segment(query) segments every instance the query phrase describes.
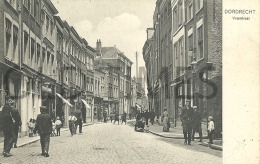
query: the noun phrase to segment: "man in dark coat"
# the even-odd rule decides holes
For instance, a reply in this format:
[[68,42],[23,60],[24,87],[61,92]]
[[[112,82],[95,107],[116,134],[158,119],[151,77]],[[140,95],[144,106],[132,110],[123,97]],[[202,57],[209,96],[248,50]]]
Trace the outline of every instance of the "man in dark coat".
[[15,139],[14,137],[14,143],[13,141],[14,145],[14,148],[17,148],[17,144],[18,134],[20,128],[22,124],[21,119],[20,113],[19,113],[18,109],[14,109],[14,115],[13,116],[15,120],[14,127],[14,135]]
[[41,106],[40,108],[41,114],[38,115],[36,119],[36,122],[34,134],[37,130],[40,135],[40,139],[42,152],[41,156],[42,155],[46,157],[49,157],[48,150],[49,152],[50,135],[52,132],[52,123],[50,115],[47,112],[47,108],[45,106]]
[[4,148],[3,153],[4,157],[9,157],[13,155],[10,152],[11,148],[13,147],[14,135],[14,125],[15,121],[13,116],[14,114],[14,108],[13,110],[14,104],[14,100],[10,99],[8,99],[8,100],[5,104],[2,111],[3,117],[3,124],[4,142]]
[[191,140],[192,124],[191,126],[192,122],[193,114],[193,110],[190,106],[190,102],[188,100],[186,103],[186,106],[182,108],[181,114],[180,117],[182,122],[184,138],[185,140],[184,144],[187,144],[187,139],[188,141],[188,145],[191,145]]
[[150,113],[150,121],[152,125],[154,124],[155,114],[154,110],[153,112],[152,110]]
[[77,109],[74,114],[77,119],[77,121],[75,123],[75,127],[76,131],[75,129],[75,135],[76,133],[78,125],[79,127],[79,133],[82,133],[82,113],[80,109]]
[[193,115],[193,119],[192,122],[193,120],[192,127],[192,141],[194,141],[195,132],[198,132],[199,134],[200,139],[199,142],[202,142],[202,136],[201,121],[202,119],[200,111],[197,110],[197,106],[193,106],[194,111]]

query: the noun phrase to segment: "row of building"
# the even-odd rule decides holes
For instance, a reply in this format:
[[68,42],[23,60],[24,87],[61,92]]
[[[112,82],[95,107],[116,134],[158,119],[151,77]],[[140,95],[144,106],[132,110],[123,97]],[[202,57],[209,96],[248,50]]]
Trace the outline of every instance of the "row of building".
[[[133,105],[131,100],[132,96],[131,91],[132,84],[131,69],[132,62],[121,52],[115,48],[117,56],[109,56],[113,50],[101,47],[101,42],[97,43],[97,49],[90,46],[86,40],[79,35],[75,29],[57,15],[58,11],[50,0],[4,0],[0,2],[1,17],[0,15],[0,48],[1,52],[0,57],[0,116],[1,118],[1,109],[5,103],[7,97],[15,98],[15,107],[20,111],[22,122],[21,133],[25,136],[28,129],[26,122],[31,119],[35,119],[40,112],[38,108],[42,105],[47,107],[52,117],[58,116],[64,121],[64,125],[67,126],[67,119],[70,112],[77,109],[82,109],[84,123],[85,121],[93,121],[95,112],[94,111],[102,106],[110,112],[116,110],[120,113],[129,112]],[[0,133],[2,126],[2,119],[0,119]],[[113,62],[117,63],[118,65],[113,65]]]
[[171,121],[176,126],[181,107],[183,107],[187,100],[191,101],[191,106],[197,106],[203,116],[203,122],[210,115],[214,117],[217,134],[220,137],[222,130],[222,0],[216,0],[208,1],[206,0],[157,0],[153,18],[153,27],[147,29],[147,39],[143,47],[143,57],[146,64],[147,76],[148,96],[149,106],[150,110],[154,110],[157,116],[160,116],[164,107],[168,109],[170,115]]

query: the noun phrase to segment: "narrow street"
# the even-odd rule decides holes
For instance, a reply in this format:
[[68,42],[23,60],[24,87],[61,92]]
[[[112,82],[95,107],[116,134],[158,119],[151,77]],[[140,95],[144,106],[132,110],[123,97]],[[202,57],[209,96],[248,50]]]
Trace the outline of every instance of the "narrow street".
[[214,150],[201,146],[189,146],[181,144],[181,140],[174,141],[171,139],[165,139],[149,133],[145,133],[135,132],[132,126],[124,125],[114,125],[111,123],[98,123],[93,125],[84,127],[82,134],[77,134],[71,137],[68,131],[63,132],[60,137],[51,137],[50,152],[49,150],[50,157],[46,158],[41,156],[40,143],[39,141],[32,144],[10,150],[14,155],[14,156],[7,158],[0,156],[0,163],[77,163],[109,163],[113,164],[120,163],[178,163],[182,164],[187,163],[195,163],[205,164],[212,163],[218,164],[222,163],[222,156],[220,151]]

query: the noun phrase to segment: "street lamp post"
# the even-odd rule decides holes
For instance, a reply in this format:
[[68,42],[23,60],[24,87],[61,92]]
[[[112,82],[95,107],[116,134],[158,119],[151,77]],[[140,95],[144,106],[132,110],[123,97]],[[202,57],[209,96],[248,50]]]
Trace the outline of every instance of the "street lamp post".
[[[198,104],[197,103],[196,101],[195,103],[196,99],[196,81],[195,83],[196,79],[197,67],[197,63],[195,55],[194,54],[193,58],[193,62],[191,63],[192,67],[192,86],[193,92],[192,94],[193,98],[192,96],[193,102],[192,106],[193,104],[193,106]],[[193,53],[195,54],[195,52]]]

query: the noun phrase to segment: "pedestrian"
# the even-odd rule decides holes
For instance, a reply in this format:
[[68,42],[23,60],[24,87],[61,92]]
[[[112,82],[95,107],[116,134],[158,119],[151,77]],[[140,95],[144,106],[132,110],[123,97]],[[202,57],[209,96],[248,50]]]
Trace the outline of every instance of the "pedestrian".
[[113,118],[113,113],[111,111],[110,116],[110,120],[112,124]]
[[36,119],[36,121],[34,133],[38,132],[38,133],[40,136],[41,149],[42,151],[41,155],[46,156],[44,157],[49,157],[49,149],[50,139],[50,135],[52,132],[52,120],[50,116],[47,112],[47,108],[45,106],[41,106],[40,109],[41,114],[38,115]]
[[124,121],[126,126],[126,112],[124,112],[122,116],[122,117],[121,121],[122,119],[121,125]]
[[56,132],[55,134],[56,128],[55,121],[54,120],[50,120],[52,121],[52,130],[51,137],[56,136]]
[[115,124],[116,121],[118,121],[118,126],[119,124],[119,115],[116,111],[114,121],[113,125],[114,124]]
[[169,132],[169,127],[170,129],[169,122],[169,115],[167,111],[167,109],[168,108],[164,107],[164,111],[161,118],[161,122],[163,123],[163,132]]
[[72,111],[68,119],[69,123],[69,129],[71,134],[71,138],[75,132],[75,123],[77,120],[77,119],[74,115]]
[[82,114],[80,109],[77,109],[75,112],[75,116],[77,119],[75,122],[75,135],[76,133],[78,125],[79,127],[79,133],[82,133],[82,122],[83,122],[82,118]]
[[15,120],[13,116],[14,114],[14,109],[13,111],[14,105],[14,100],[10,98],[10,99],[7,100],[4,106],[2,111],[3,119],[3,126],[4,142],[4,146],[3,153],[4,157],[9,157],[13,155],[10,152],[10,151],[13,146],[14,136],[14,126]]
[[208,133],[209,143],[212,144],[213,144],[214,131],[215,131],[214,123],[213,118],[214,117],[210,116],[208,118],[209,123],[208,124]]
[[181,114],[180,117],[182,122],[184,138],[185,139],[184,144],[186,145],[188,140],[188,145],[191,145],[191,139],[192,125],[191,125],[192,123],[193,111],[191,107],[190,108],[190,103],[188,99],[186,102],[186,106],[182,108]]
[[152,125],[154,124],[155,114],[154,110],[153,112],[152,110],[150,113],[150,121]]
[[62,126],[62,121],[61,123],[60,117],[57,117],[56,122],[55,120],[56,132],[57,136],[60,136],[60,130]]
[[130,112],[129,114],[129,120],[133,119],[132,118],[132,114]]
[[17,147],[18,134],[21,126],[22,125],[21,118],[19,111],[16,109],[14,109],[14,114],[13,116],[15,120],[14,127],[14,135],[15,139],[14,137],[14,142],[13,144],[14,148],[18,148]]
[[35,123],[34,123],[32,118],[31,118],[28,123],[28,129],[29,137],[33,137],[33,131],[35,127]]
[[200,140],[198,141],[201,142],[202,142],[202,131],[201,124],[202,118],[201,114],[199,110],[197,110],[197,106],[193,106],[193,111],[194,109],[193,113],[192,126],[192,141],[194,141],[194,137],[196,132],[199,133]]
[[104,122],[106,123],[107,121],[107,112],[105,110],[103,113]]

